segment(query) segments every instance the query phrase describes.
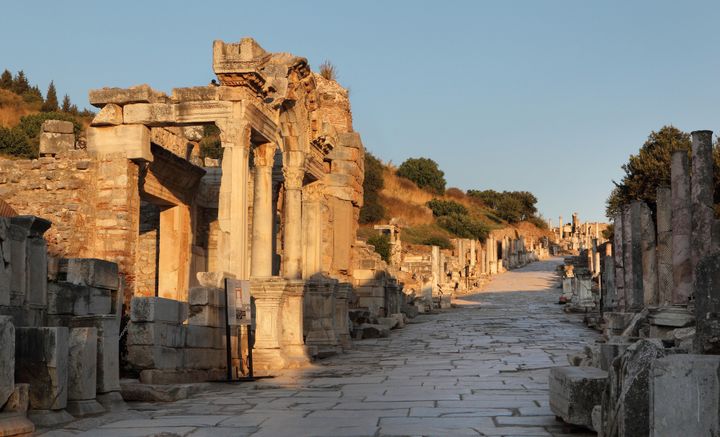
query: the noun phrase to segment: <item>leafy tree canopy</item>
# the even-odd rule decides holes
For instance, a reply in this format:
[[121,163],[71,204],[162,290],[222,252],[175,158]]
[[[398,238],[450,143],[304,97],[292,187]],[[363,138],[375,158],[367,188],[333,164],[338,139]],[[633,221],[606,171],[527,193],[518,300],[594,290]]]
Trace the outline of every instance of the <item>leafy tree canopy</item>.
[[440,195],[444,194],[446,183],[444,176],[444,172],[440,170],[438,164],[433,160],[426,158],[409,158],[400,165],[396,173],[398,176],[403,177],[412,181],[419,187],[430,191],[436,194]]

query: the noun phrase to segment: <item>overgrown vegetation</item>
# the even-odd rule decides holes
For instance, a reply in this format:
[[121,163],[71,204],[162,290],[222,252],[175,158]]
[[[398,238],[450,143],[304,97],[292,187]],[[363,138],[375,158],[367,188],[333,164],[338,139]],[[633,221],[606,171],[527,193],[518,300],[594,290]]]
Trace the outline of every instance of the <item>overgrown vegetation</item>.
[[328,80],[337,81],[337,73],[336,68],[333,64],[326,60],[319,66],[319,74],[324,78]]
[[450,215],[454,214],[463,215],[467,215],[468,211],[466,207],[459,203],[451,200],[433,199],[425,204],[432,210],[433,216],[438,217]]
[[448,232],[441,228],[436,224],[426,224],[424,225],[413,226],[405,228],[402,235],[403,241],[408,243],[421,245],[438,246],[444,249],[452,249],[453,246],[449,238]]
[[382,220],[385,215],[385,209],[380,202],[379,193],[384,186],[383,169],[382,163],[373,155],[367,150],[365,154],[364,170],[363,193],[363,205],[360,211],[360,215],[359,220],[361,224],[374,223]]
[[[627,163],[621,166],[625,174],[619,183],[612,181],[615,186],[606,203],[606,215],[611,219],[621,210],[622,206],[630,203],[635,200],[643,200],[654,212],[656,208],[656,192],[658,187],[670,185],[670,176],[671,156],[674,151],[681,150],[689,153],[691,147],[690,134],[684,132],[671,125],[661,127],[659,131],[651,133],[636,155],[631,155]],[[717,167],[717,152],[716,155],[716,169]]]
[[82,125],[76,116],[68,113],[58,112],[44,112],[33,114],[22,117],[19,124],[12,128],[7,128],[0,126],[0,154],[8,155],[23,158],[37,158],[39,149],[39,138],[43,122],[50,119],[68,121],[73,122],[75,135],[79,135],[82,129]]
[[488,207],[494,210],[498,217],[510,223],[517,223],[535,217],[537,210],[535,206],[537,199],[532,193],[525,191],[508,191],[498,192],[494,190],[468,190],[467,195],[479,200]]
[[200,154],[201,158],[221,159],[223,152],[220,136],[220,129],[214,124],[212,125],[205,125],[203,128],[203,138],[199,141]]
[[389,236],[385,234],[376,234],[368,238],[367,243],[374,246],[375,252],[379,254],[384,261],[388,263],[390,262],[390,256],[391,252],[390,241]]
[[446,182],[443,171],[441,171],[437,163],[431,159],[425,158],[409,158],[398,167],[396,174],[401,177],[408,179],[416,184],[420,188],[425,189],[437,195],[443,195],[445,191]]

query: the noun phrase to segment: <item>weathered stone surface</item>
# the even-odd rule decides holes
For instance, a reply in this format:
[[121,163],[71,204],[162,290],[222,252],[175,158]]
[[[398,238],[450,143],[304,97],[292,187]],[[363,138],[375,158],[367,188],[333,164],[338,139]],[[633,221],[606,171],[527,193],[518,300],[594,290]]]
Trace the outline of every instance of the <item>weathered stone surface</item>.
[[0,415],[0,432],[2,436],[13,436],[28,437],[34,435],[35,425],[22,414],[11,412],[2,412]]
[[148,103],[162,99],[163,95],[155,91],[147,85],[143,84],[124,89],[122,88],[106,88],[90,90],[89,95],[89,100],[92,105],[100,108],[109,103],[120,105],[124,105],[130,103]]
[[97,328],[71,328],[69,338],[68,373],[68,400],[81,400],[94,399],[96,394],[97,372]]
[[10,316],[0,316],[0,407],[6,402],[13,392],[15,388],[14,382],[15,362],[15,329]]
[[190,348],[184,349],[183,367],[191,369],[214,369],[223,368],[227,366],[226,354],[226,350],[222,349],[212,349]]
[[97,127],[90,127],[87,131],[87,149],[90,154],[100,157],[115,154],[124,154],[128,159],[153,162],[153,157],[150,145],[150,131],[148,127],[140,124],[125,124],[117,126]]
[[194,287],[189,290],[188,297],[188,303],[191,305],[207,305],[215,307],[225,307],[225,301],[224,290],[220,288],[208,287]]
[[121,389],[122,396],[125,401],[150,402],[173,402],[187,398],[193,394],[203,391],[210,387],[208,384],[184,384],[162,385],[142,384],[134,380],[123,380],[121,383]]
[[616,427],[619,436],[624,437],[648,435],[650,419],[649,414],[649,378],[651,366],[654,361],[666,355],[665,351],[660,340],[647,340],[643,339],[628,347],[620,359],[614,362],[610,372],[610,386],[608,427]]
[[105,393],[97,393],[96,399],[103,407],[107,411],[123,411],[128,409],[128,407],[119,391],[120,387],[118,382],[118,391],[112,391]]
[[88,258],[71,258],[61,260],[60,266],[61,271],[67,272],[66,281],[73,284],[116,290],[119,288],[119,281],[118,266],[116,263],[104,260]]
[[617,300],[615,309],[619,311],[624,309],[625,301],[625,290],[624,261],[624,252],[623,238],[624,234],[623,227],[624,226],[622,213],[618,213],[614,218],[614,224],[615,228],[613,244],[612,246],[614,261],[615,285],[617,290],[616,295]]
[[643,297],[643,301],[644,305],[656,305],[659,299],[658,282],[658,265],[656,247],[656,229],[650,208],[644,203],[640,204],[641,246],[642,277]]
[[608,376],[606,371],[592,367],[580,367],[569,366],[551,368],[549,377],[550,397],[550,408],[555,415],[562,418],[565,422],[588,427],[592,426],[592,411],[595,405],[600,405],[601,395]]
[[174,323],[182,323],[187,317],[188,310],[186,304],[174,300],[157,297],[134,297],[131,302],[131,322],[154,322],[156,321]]
[[111,103],[104,106],[93,119],[90,126],[114,126],[119,125],[123,123],[123,111],[122,107],[116,104]]
[[41,410],[31,409],[28,413],[28,417],[36,426],[44,428],[49,428],[68,423],[74,420],[74,417],[64,409],[60,410]]
[[[630,270],[630,279],[632,283],[632,293],[626,291],[627,305],[627,309],[632,310],[638,310],[642,308],[644,304],[643,265],[642,236],[642,209],[643,211],[642,202],[635,201],[630,204],[629,211],[630,242],[628,242],[629,254],[629,259],[632,266]],[[625,262],[626,273],[628,270],[628,266]],[[625,286],[627,287],[627,280]]]
[[74,134],[74,127],[73,123],[69,121],[55,120],[47,120],[42,123],[41,132],[64,134]]
[[68,150],[74,149],[75,141],[75,137],[72,133],[68,134],[45,132],[40,133],[39,146],[39,152],[40,156],[47,155],[54,155],[62,153]]
[[696,353],[720,354],[720,290],[718,286],[720,279],[720,253],[716,253],[704,259],[698,264],[695,275],[695,317],[697,329],[694,348]]
[[174,369],[183,367],[183,350],[160,346],[149,346],[129,345],[127,359],[129,365],[134,368],[139,370],[146,369]]
[[67,405],[66,410],[76,418],[100,414],[106,411],[104,407],[94,399],[88,399],[86,400],[69,400]]
[[175,119],[175,105],[162,103],[138,103],[136,104],[128,104],[123,107],[123,119],[125,123],[132,124],[141,124],[149,126],[161,126],[171,124]]
[[16,353],[15,380],[19,382],[30,384],[30,408],[42,410],[49,409],[55,410],[65,408],[67,400],[68,388],[68,328],[62,327],[29,328],[23,327],[16,329],[16,338],[15,349]]
[[683,304],[687,302],[692,293],[693,269],[691,258],[691,242],[692,216],[690,198],[690,178],[688,158],[686,151],[677,151],[672,153],[671,162],[671,194],[672,216],[672,247],[673,281],[674,286],[672,296],[672,302],[676,304]]
[[127,345],[132,345],[163,346],[167,347],[180,348],[185,346],[185,339],[186,327],[178,324],[159,322],[139,322],[135,323],[131,323],[128,329]]
[[692,212],[691,216],[692,222],[691,245],[691,260],[694,272],[701,259],[711,254],[713,238],[712,234],[715,218],[713,196],[714,196],[712,131],[704,130],[702,131],[693,131],[691,135],[692,153],[691,200]]
[[672,193],[670,187],[659,187],[657,190],[657,211],[656,215],[657,229],[657,253],[658,275],[658,304],[667,304],[672,302],[673,277],[672,262]]
[[660,358],[652,363],[650,382],[650,435],[656,437],[695,436],[709,436],[720,435],[720,356],[679,354]]
[[[26,383],[15,384],[15,388],[2,409],[5,412],[11,412],[26,413],[29,407],[29,394],[30,386]],[[2,430],[1,425],[0,430]]]

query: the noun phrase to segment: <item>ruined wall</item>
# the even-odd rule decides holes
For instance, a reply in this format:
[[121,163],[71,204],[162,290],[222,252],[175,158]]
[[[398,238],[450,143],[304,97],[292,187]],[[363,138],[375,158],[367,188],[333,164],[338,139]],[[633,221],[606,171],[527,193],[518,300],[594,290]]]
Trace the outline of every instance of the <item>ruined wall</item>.
[[90,160],[85,150],[66,150],[54,156],[48,156],[30,160],[21,160],[0,158],[0,197],[21,215],[33,215],[44,218],[52,222],[53,226],[46,235],[50,254],[59,257],[91,257],[94,247],[95,228],[94,217],[95,213],[93,203],[98,169],[97,164]]

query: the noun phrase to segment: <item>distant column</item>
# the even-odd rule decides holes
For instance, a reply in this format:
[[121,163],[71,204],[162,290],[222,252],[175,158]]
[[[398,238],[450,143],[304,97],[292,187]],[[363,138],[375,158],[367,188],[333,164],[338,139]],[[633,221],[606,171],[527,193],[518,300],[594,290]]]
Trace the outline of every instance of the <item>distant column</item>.
[[621,311],[624,309],[625,301],[624,277],[623,258],[623,215],[621,211],[615,215],[614,222],[614,236],[613,243],[614,269],[616,293],[616,308]]
[[671,158],[671,169],[672,241],[673,287],[672,304],[686,304],[692,292],[691,234],[692,222],[690,204],[690,181],[688,157],[686,151],[674,151]]
[[692,210],[691,257],[693,272],[701,259],[710,254],[712,245],[712,230],[714,223],[714,211],[713,196],[714,192],[713,173],[712,131],[705,130],[701,131],[695,131],[691,133],[692,144],[691,203]]
[[656,305],[658,302],[658,281],[656,243],[656,233],[651,211],[647,204],[641,202],[639,206],[640,210],[641,242],[642,277],[643,301],[644,305]]
[[670,187],[659,187],[657,191],[657,197],[656,201],[657,207],[657,251],[658,273],[658,304],[664,305],[672,302],[673,284],[672,251],[672,196]]
[[624,311],[630,311],[631,309],[634,293],[635,293],[634,288],[633,264],[632,255],[631,209],[629,205],[623,206],[622,229],[622,242],[624,282],[624,296],[623,307]]

